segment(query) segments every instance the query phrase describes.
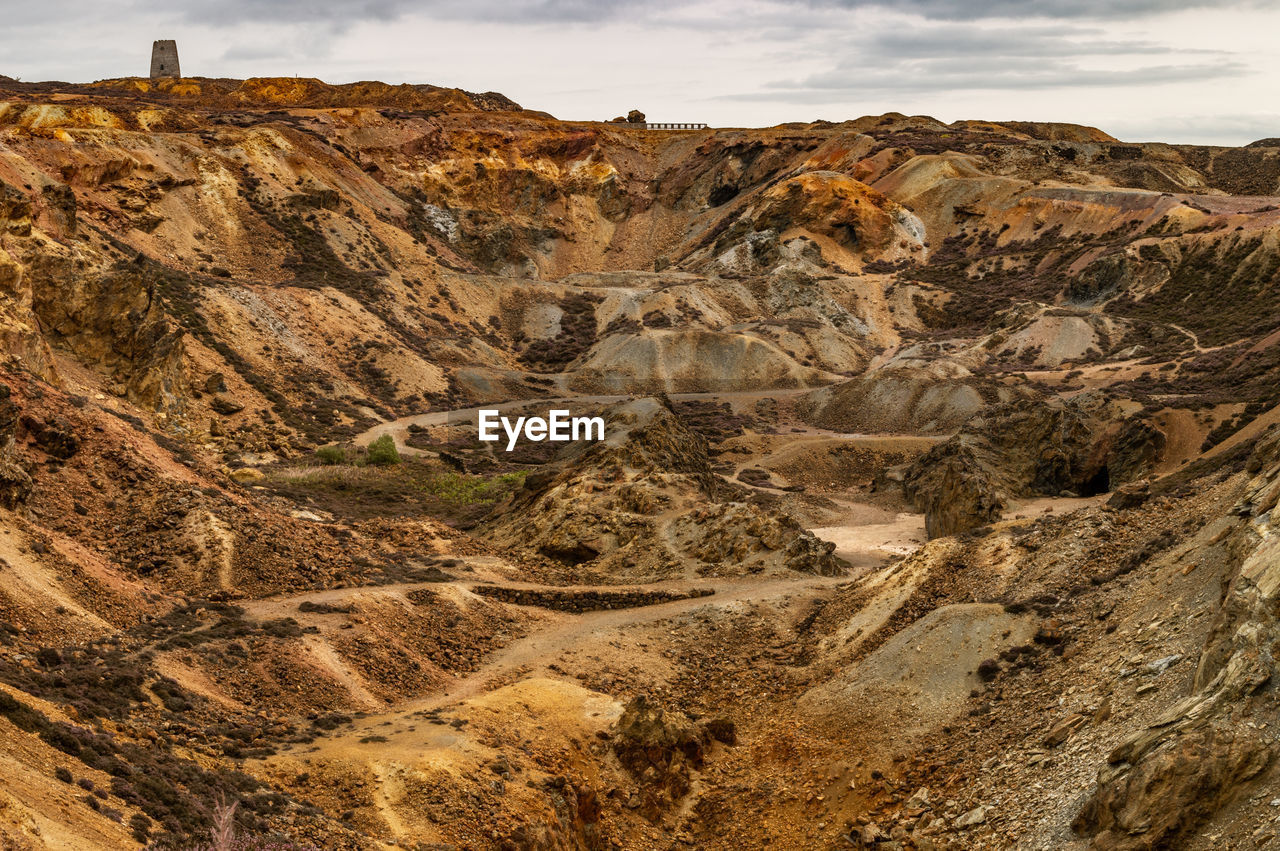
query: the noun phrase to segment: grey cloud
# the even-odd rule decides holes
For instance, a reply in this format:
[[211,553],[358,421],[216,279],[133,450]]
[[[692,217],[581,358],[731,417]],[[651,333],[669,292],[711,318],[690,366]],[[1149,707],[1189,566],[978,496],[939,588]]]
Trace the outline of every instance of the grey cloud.
[[702,16],[701,25],[728,28],[753,25],[762,18],[819,15],[876,8],[942,21],[964,21],[1006,19],[1103,20],[1132,19],[1193,9],[1280,9],[1280,0],[773,0],[745,9],[711,0],[436,0],[228,0],[193,2],[151,0],[51,0],[47,2],[14,4],[5,10],[6,29],[139,16],[154,20],[226,26],[256,22],[294,23],[325,26],[390,21],[410,16],[444,20],[524,24],[590,24],[632,19],[660,25],[678,10],[681,21]]
[[891,0],[809,0],[814,6],[851,9],[879,7],[920,15],[932,19],[965,21],[970,20],[1046,18],[1051,19],[1130,19],[1196,9],[1280,9],[1280,0]]
[[266,0],[225,0],[194,2],[166,2],[162,0],[51,0],[47,2],[14,4],[5,10],[3,26],[8,30],[30,27],[65,27],[67,22],[86,23],[132,18],[142,21],[232,26],[249,23],[288,23],[317,26],[391,21],[412,15],[443,20],[460,21],[530,23],[600,22],[624,16],[647,17],[675,4],[675,0],[644,2],[640,0]]
[[673,5],[666,0],[656,3],[633,0],[489,0],[430,0],[421,3],[410,0],[281,0],[265,3],[249,0],[224,0],[218,3],[194,4],[184,11],[183,18],[194,22],[224,25],[248,21],[353,23],[364,21],[388,21],[411,15],[444,20],[501,23],[596,23],[624,16],[648,17],[656,8]]
[[338,22],[389,21],[399,17],[414,5],[403,0],[275,0],[271,2],[255,2],[251,0],[224,0],[220,2],[191,4],[180,12],[181,19],[189,22],[219,25],[231,25],[249,22],[294,22],[310,24],[330,24]]
[[[892,30],[878,34],[868,48],[871,55],[887,58],[933,56],[1054,56],[1153,55],[1170,53],[1169,47],[1154,42],[1129,40],[1117,41],[1107,39],[1105,30],[1094,27],[975,27],[959,24],[901,30]],[[1198,53],[1215,53],[1211,51],[1194,51]]]
[[[271,21],[351,22],[367,20],[391,20],[410,14],[441,19],[520,23],[596,23],[626,19],[657,20],[666,9],[706,6],[707,2],[679,3],[674,0],[416,0],[271,0],[225,0],[215,3],[189,4],[182,14],[185,19],[197,22],[223,24],[252,20]],[[885,9],[936,20],[959,21],[1002,19],[1110,20],[1139,18],[1194,9],[1280,9],[1280,0],[770,0],[779,11]],[[145,0],[145,5],[166,9],[174,7],[154,0]],[[760,10],[741,10],[744,18]]]
[[269,60],[279,58],[281,51],[279,45],[237,45],[227,49],[221,56],[222,60],[232,62],[252,62]]
[[1120,71],[1081,68],[1071,63],[1028,60],[1015,62],[995,59],[984,62],[943,61],[902,66],[890,69],[850,68],[818,74],[800,81],[779,81],[758,92],[729,95],[729,99],[747,101],[790,101],[806,103],[829,103],[837,100],[875,95],[881,97],[909,93],[949,91],[1001,91],[1073,88],[1112,88],[1159,85],[1240,76],[1248,71],[1244,66],[1230,62],[1207,65],[1160,65]]
[[829,69],[798,78],[776,80],[760,91],[729,96],[737,100],[777,101],[786,100],[808,103],[832,103],[841,99],[925,92],[968,91],[1017,91],[1074,88],[1118,88],[1231,78],[1247,74],[1249,69],[1232,55],[1220,51],[1174,49],[1156,42],[1129,39],[1111,40],[1101,27],[1077,25],[999,25],[964,22],[924,22],[908,29],[886,24],[859,32]]

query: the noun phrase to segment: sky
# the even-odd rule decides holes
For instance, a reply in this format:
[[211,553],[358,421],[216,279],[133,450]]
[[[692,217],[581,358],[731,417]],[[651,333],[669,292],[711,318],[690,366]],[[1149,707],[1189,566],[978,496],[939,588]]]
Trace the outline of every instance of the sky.
[[606,120],[638,107],[653,121],[703,122],[716,126],[766,126],[786,121],[842,120],[892,111],[954,119],[1061,121],[1093,125],[1125,140],[1239,145],[1280,132],[1280,0],[683,0],[202,0],[45,0],[19,3],[6,0],[0,12],[0,73],[26,80],[81,81],[147,74],[152,39],[176,38],[184,75],[214,77],[305,76],[336,83],[366,80],[424,83],[503,93],[525,106],[571,120]]

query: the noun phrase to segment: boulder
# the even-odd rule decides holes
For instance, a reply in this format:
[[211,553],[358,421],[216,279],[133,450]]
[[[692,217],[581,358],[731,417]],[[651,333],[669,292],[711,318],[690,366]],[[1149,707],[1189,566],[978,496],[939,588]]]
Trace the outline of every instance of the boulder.
[[956,534],[985,525],[1000,517],[1006,506],[1005,500],[986,469],[978,461],[973,451],[961,445],[942,452],[932,450],[910,466],[903,480],[904,497],[925,514],[926,533],[930,539]]
[[954,827],[963,829],[979,825],[985,823],[987,819],[988,807],[984,806],[979,806],[957,817],[954,823]]
[[664,809],[684,797],[690,789],[690,772],[701,767],[705,760],[705,750],[712,738],[705,726],[696,724],[683,714],[672,710],[666,710],[654,704],[644,695],[638,695],[628,704],[618,722],[612,738],[614,752],[623,766],[642,783],[640,813],[652,822],[659,822]]
[[211,401],[210,406],[216,412],[223,415],[231,415],[244,410],[245,405],[235,398],[225,394],[219,394]]
[[1084,724],[1086,720],[1085,716],[1079,713],[1073,713],[1054,724],[1042,739],[1042,743],[1045,747],[1052,748],[1065,743],[1077,729]]
[[1140,507],[1147,502],[1151,495],[1149,482],[1144,481],[1126,484],[1115,490],[1107,502],[1108,507],[1120,510]]

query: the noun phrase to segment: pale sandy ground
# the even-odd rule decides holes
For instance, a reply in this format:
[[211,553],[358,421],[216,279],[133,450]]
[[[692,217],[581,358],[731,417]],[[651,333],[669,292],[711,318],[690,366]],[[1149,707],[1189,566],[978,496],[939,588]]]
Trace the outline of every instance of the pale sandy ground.
[[835,555],[845,559],[857,568],[868,568],[877,566],[888,559],[909,554],[925,542],[924,516],[920,514],[900,512],[889,522],[842,525],[812,528],[813,535],[836,544]]
[[1063,514],[1082,508],[1105,503],[1112,494],[1107,493],[1096,496],[1075,498],[1045,497],[1012,502],[1006,511],[1003,519],[1031,519],[1052,513]]

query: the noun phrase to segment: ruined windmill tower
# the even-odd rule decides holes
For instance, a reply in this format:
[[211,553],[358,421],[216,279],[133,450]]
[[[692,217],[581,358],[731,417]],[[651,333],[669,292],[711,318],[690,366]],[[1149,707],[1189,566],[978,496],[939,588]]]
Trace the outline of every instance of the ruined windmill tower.
[[175,40],[155,40],[153,46],[150,73],[150,78],[155,79],[167,77],[177,78],[181,77],[177,48]]

